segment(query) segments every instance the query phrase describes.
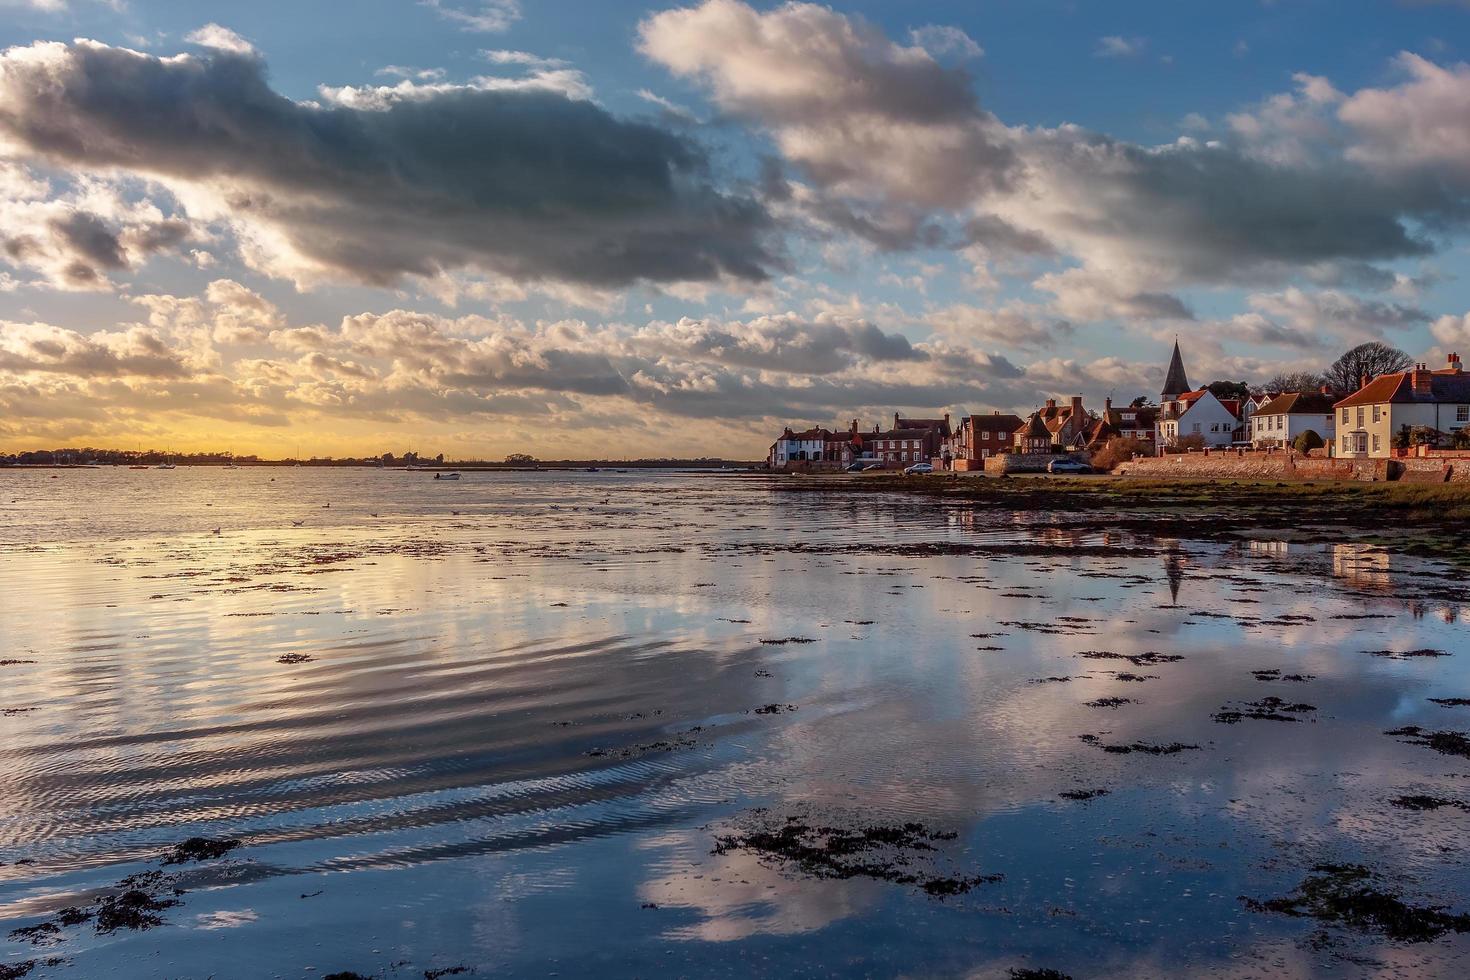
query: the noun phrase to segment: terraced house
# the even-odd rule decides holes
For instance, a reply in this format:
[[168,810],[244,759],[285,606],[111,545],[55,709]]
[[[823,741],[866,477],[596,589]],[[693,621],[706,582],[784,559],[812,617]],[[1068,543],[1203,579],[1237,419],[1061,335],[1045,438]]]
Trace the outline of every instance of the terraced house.
[[1260,404],[1247,424],[1252,446],[1256,448],[1291,445],[1295,439],[1309,431],[1316,433],[1326,445],[1332,445],[1335,437],[1334,406],[1338,398],[1325,388],[1316,392],[1291,392],[1278,395]]
[[1387,458],[1394,454],[1396,437],[1405,430],[1424,429],[1447,435],[1470,426],[1470,374],[1464,372],[1459,354],[1450,353],[1446,368],[1431,370],[1421,363],[1408,371],[1367,379],[1359,390],[1336,403],[1337,455],[1367,458]]

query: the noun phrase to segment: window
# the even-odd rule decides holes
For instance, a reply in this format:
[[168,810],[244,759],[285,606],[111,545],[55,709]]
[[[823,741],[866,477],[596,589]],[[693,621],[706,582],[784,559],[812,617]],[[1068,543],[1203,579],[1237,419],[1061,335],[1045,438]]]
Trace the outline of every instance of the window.
[[[1349,451],[1349,438],[1347,435],[1343,435],[1341,439],[1342,449],[1345,452]],[[1348,414],[1345,408],[1343,411],[1344,415]]]
[[1456,407],[1456,421],[1463,422],[1470,421],[1470,405],[1461,405]]
[[1380,406],[1374,404],[1372,411],[1372,420],[1376,423],[1380,421]]
[[982,441],[989,441],[991,433],[987,429],[986,431],[982,431],[981,436]]
[[1276,430],[1279,431],[1284,427],[1284,416],[1276,416]]
[[1359,407],[1356,412],[1356,421],[1358,426],[1363,426],[1365,423],[1365,408]]
[[1374,452],[1378,452],[1380,445],[1380,435],[1376,433],[1372,435],[1372,448]]
[[1193,423],[1193,427],[1192,431],[1195,433],[1200,433],[1202,428],[1201,423]]
[[[1345,407],[1341,411],[1341,421],[1345,424],[1350,421],[1349,409]],[[1346,448],[1346,443],[1344,443],[1344,448]]]

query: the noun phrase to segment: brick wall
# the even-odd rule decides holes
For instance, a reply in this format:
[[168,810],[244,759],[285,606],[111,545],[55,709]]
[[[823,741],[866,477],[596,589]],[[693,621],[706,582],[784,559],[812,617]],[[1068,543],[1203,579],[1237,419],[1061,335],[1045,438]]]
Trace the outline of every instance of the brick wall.
[[1254,453],[1236,454],[1228,451],[1208,454],[1196,453],[1144,458],[1123,463],[1117,470],[1119,474],[1145,478],[1223,479],[1258,480],[1341,480],[1382,481],[1397,478],[1401,471],[1396,464],[1407,461],[1306,458],[1280,453]]

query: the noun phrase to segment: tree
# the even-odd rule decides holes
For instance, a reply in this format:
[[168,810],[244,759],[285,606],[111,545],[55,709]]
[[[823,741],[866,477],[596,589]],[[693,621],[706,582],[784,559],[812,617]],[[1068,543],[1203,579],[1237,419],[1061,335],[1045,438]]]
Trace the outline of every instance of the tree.
[[1355,392],[1361,385],[1362,376],[1374,377],[1404,371],[1413,363],[1411,357],[1401,350],[1376,341],[1359,345],[1346,352],[1331,365],[1325,373],[1326,382],[1338,391]]
[[1141,395],[1132,400],[1130,407],[1135,409],[1144,407],[1149,404],[1149,398],[1145,395]]
[[532,465],[537,461],[533,456],[522,453],[514,453],[509,455],[505,459],[505,463],[509,465],[521,466]]
[[1135,454],[1146,456],[1152,455],[1152,446],[1147,442],[1129,437],[1113,437],[1091,457],[1091,465],[1101,471],[1110,471],[1120,464],[1131,460]]
[[1325,445],[1321,436],[1313,430],[1308,429],[1297,436],[1293,442],[1293,446],[1299,454],[1306,455],[1312,450],[1319,449]]
[[1209,384],[1207,388],[1216,398],[1224,400],[1229,399],[1244,399],[1250,396],[1249,386],[1244,381],[1235,381],[1217,380]]
[[1167,452],[1184,453],[1203,450],[1205,446],[1204,436],[1199,433],[1191,433],[1176,438],[1174,445],[1166,450]]
[[1278,394],[1290,392],[1309,392],[1319,390],[1326,382],[1324,376],[1314,372],[1300,371],[1296,372],[1277,373],[1263,385],[1254,386],[1253,392],[1257,394]]

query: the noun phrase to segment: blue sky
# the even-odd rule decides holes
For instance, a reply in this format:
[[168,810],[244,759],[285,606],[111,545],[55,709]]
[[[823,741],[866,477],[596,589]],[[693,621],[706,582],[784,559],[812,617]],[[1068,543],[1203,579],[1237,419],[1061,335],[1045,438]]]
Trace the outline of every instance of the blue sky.
[[1462,275],[1470,210],[1470,6],[1459,2],[1021,2],[596,4],[551,0],[253,4],[0,0],[0,106],[0,264],[0,447],[161,441],[273,453],[307,441],[323,454],[434,446],[453,455],[665,451],[759,454],[781,422],[815,423],[909,411],[1027,410],[1047,396],[1154,393],[1176,333],[1195,379],[1265,380],[1282,371],[1322,368],[1349,345],[1380,338],[1430,361],[1470,344],[1470,286]]

